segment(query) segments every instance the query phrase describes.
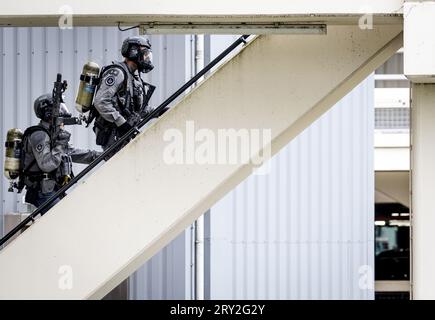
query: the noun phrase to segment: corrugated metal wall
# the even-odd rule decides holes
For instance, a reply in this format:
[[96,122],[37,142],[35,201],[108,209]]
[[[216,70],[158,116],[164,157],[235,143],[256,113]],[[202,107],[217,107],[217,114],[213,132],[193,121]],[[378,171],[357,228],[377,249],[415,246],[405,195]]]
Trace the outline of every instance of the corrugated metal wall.
[[374,255],[374,235],[373,124],[373,103],[374,79],[370,77],[271,159],[271,172],[267,175],[253,175],[210,209],[209,224],[210,268],[207,283],[207,296],[213,299],[374,299],[373,288],[366,284],[365,277],[373,281]]
[[[0,84],[0,108],[1,112],[0,131],[0,151],[2,155],[1,170],[3,172],[4,141],[8,128],[18,127],[23,129],[38,122],[33,112],[33,101],[40,94],[51,91],[57,72],[61,72],[70,85],[65,95],[70,111],[74,111],[74,101],[82,66],[88,60],[93,60],[101,66],[115,60],[121,60],[120,45],[125,37],[137,34],[137,30],[121,32],[114,28],[75,28],[71,30],[61,30],[57,28],[0,28],[0,72],[2,76]],[[185,267],[186,262],[185,253],[186,237],[183,233],[152,259],[133,276],[130,285],[132,298],[185,298],[185,279],[190,273],[184,274]],[[152,36],[153,54],[156,67],[154,71],[143,78],[158,86],[150,104],[156,106],[177,89],[192,75],[191,60],[190,36],[177,35],[175,36]],[[0,185],[1,214],[0,219],[0,234],[3,235],[3,213],[22,211],[21,196],[7,192],[8,182],[2,177]],[[79,127],[68,127],[72,134],[72,142],[76,147],[95,148],[93,131],[89,128]],[[76,165],[76,171],[83,167]],[[120,219],[126,218],[120,214]]]

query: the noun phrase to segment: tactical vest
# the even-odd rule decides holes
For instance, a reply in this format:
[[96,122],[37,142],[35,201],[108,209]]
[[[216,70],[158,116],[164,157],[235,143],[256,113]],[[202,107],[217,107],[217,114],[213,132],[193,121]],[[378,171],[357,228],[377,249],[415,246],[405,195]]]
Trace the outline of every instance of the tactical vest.
[[[116,110],[128,121],[131,119],[137,119],[137,115],[141,113],[142,108],[147,107],[143,105],[145,100],[145,88],[146,84],[138,75],[137,77],[132,74],[124,62],[117,62],[110,65],[103,67],[100,73],[100,80],[106,72],[106,71],[112,68],[117,68],[123,72],[124,78],[123,86],[118,90],[112,102]],[[115,123],[112,123],[104,119],[98,112],[95,107],[92,107],[88,123],[89,124],[95,116],[93,131],[96,133],[96,144],[102,146],[106,146],[111,137],[117,136],[117,127]],[[101,81],[96,90],[96,94],[100,88]]]
[[[54,172],[48,173],[43,172],[39,167],[29,145],[29,139],[33,133],[39,131],[43,131],[51,138],[50,133],[47,129],[40,125],[36,125],[30,127],[26,129],[24,133],[22,142],[23,146],[23,150],[21,160],[22,166],[21,164],[22,169],[23,167],[20,179],[28,188],[39,188],[39,182],[44,179],[51,179],[55,180],[56,176],[56,169]],[[26,166],[26,158],[32,159]]]
[[[145,85],[140,77],[133,76],[127,66],[124,62],[117,62],[103,68],[100,75],[103,75],[108,70],[112,68],[117,68],[124,74],[124,80],[122,88],[117,93],[115,99],[113,102],[114,106],[124,118],[129,119],[133,112],[138,112],[142,109],[145,93]],[[98,114],[96,116],[96,121],[101,125],[108,127],[116,127],[116,125],[105,120]],[[100,84],[96,90],[97,92],[100,88]]]

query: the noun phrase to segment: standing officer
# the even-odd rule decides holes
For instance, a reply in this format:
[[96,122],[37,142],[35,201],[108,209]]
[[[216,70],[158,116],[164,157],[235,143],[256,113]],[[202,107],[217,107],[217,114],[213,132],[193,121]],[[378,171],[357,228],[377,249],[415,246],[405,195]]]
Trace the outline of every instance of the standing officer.
[[100,83],[94,99],[94,104],[97,114],[93,128],[96,135],[96,143],[101,146],[105,150],[136,125],[147,114],[146,105],[144,101],[148,88],[147,84],[140,78],[140,73],[148,73],[153,69],[152,58],[151,45],[148,40],[139,36],[135,36],[124,39],[121,50],[122,56],[126,59],[122,62],[117,62],[103,68]]
[[[29,128],[25,131],[23,139],[23,154],[24,152],[23,167],[24,182],[27,191],[25,197],[25,201],[32,204],[37,207],[41,205],[66,183],[68,182],[72,175],[72,167],[71,162],[88,164],[98,157],[101,153],[96,151],[76,149],[69,142],[71,136],[69,132],[64,130],[62,125],[56,131],[56,137],[51,137],[51,131],[53,99],[51,94],[44,94],[37,98],[34,103],[34,111],[37,117],[41,120],[39,124]],[[64,103],[61,103],[59,117],[72,117]]]

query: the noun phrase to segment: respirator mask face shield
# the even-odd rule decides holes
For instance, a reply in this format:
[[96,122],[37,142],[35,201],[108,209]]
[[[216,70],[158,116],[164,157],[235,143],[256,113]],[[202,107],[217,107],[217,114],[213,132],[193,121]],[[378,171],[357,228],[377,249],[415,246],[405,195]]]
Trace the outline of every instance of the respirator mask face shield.
[[48,99],[46,98],[41,101],[38,104],[37,110],[35,110],[36,112],[37,117],[46,122],[50,122],[52,117],[52,112],[53,102],[51,98]]
[[154,66],[152,63],[152,52],[149,48],[145,47],[140,47],[139,59],[138,64],[138,69],[140,72],[147,73],[153,70]]

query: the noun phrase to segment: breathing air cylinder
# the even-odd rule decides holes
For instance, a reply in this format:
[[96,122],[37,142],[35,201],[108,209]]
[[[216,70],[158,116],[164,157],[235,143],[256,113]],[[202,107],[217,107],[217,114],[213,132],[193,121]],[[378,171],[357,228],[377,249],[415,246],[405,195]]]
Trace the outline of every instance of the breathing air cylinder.
[[80,82],[76,100],[76,109],[81,113],[85,113],[89,111],[92,104],[95,91],[99,81],[99,75],[100,69],[99,65],[93,62],[87,62],[83,67],[82,73],[80,76]]
[[20,173],[21,167],[22,145],[23,132],[20,130],[15,128],[8,130],[7,134],[7,138],[5,144],[4,174],[8,180],[14,180],[18,178]]

